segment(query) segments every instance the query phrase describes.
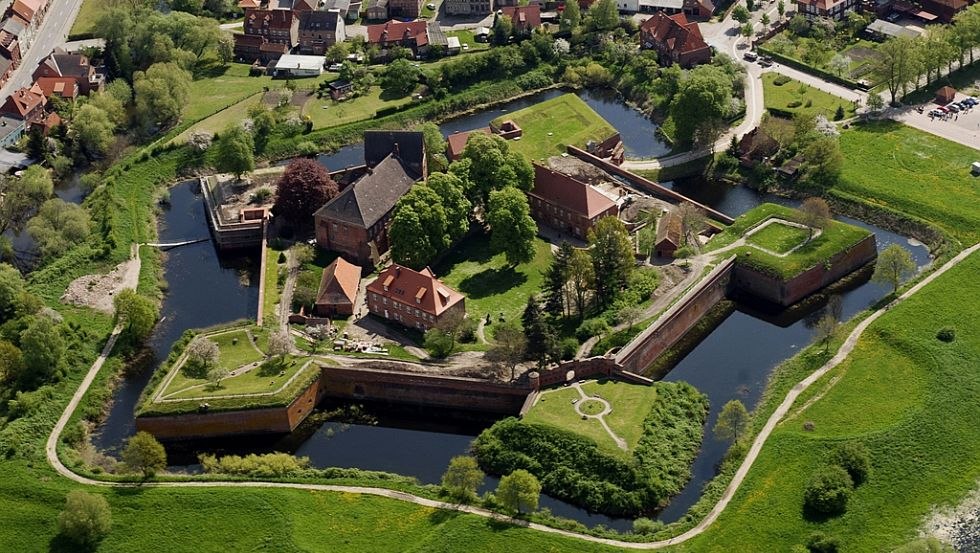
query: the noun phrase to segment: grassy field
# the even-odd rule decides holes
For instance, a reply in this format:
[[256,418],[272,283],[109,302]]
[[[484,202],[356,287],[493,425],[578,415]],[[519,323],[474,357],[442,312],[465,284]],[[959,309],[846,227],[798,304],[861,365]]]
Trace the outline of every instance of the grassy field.
[[[841,539],[841,551],[889,551],[915,536],[926,515],[935,507],[957,502],[975,487],[980,474],[980,405],[976,400],[980,390],[980,325],[974,313],[980,292],[980,255],[975,255],[876,321],[862,337],[852,355],[797,402],[796,410],[817,394],[823,397],[778,426],[731,504],[709,531],[679,549],[686,551],[770,551],[776,543],[783,551],[803,542],[810,533],[818,530]],[[801,507],[804,483],[813,470],[823,463],[829,450],[844,439],[862,441],[872,453],[872,472],[868,481],[856,489],[844,515],[823,521],[804,518]],[[946,344],[935,337],[939,327],[956,328],[956,340]],[[813,423],[813,432],[802,430],[805,420]]]
[[[766,109],[776,109],[795,114],[802,113],[825,116],[832,121],[838,108],[843,106],[846,118],[854,115],[854,108],[853,103],[810,86],[804,85],[798,81],[791,79],[780,86],[774,81],[781,76],[776,73],[766,73],[762,76],[764,89],[764,100]],[[801,86],[806,88],[801,94]]]
[[195,76],[197,78],[191,84],[190,98],[182,116],[183,120],[196,121],[214,114],[219,110],[238,103],[263,91],[265,87],[275,89],[283,87],[286,81],[274,81],[268,76],[249,76],[250,65],[233,63],[223,67],[215,65],[212,69]]
[[543,278],[543,273],[552,260],[550,245],[539,238],[535,239],[536,257],[528,263],[509,268],[503,253],[493,255],[489,249],[489,236],[477,234],[469,238],[442,260],[434,269],[437,276],[445,283],[465,295],[467,312],[476,317],[491,315],[494,322],[498,322],[498,316],[502,314],[506,321],[519,321],[529,296],[539,292]]
[[69,32],[68,40],[73,40],[80,38],[90,38],[94,30],[95,24],[98,18],[112,3],[107,0],[83,0],[80,9],[74,22]]
[[263,324],[272,324],[277,320],[277,316],[275,306],[279,302],[280,292],[280,287],[278,283],[278,274],[279,268],[278,259],[281,252],[272,248],[271,246],[267,246],[264,255],[266,256],[263,304]]
[[757,232],[747,238],[747,242],[762,248],[782,254],[787,252],[806,241],[809,236],[809,231],[805,229],[779,223],[771,223]]
[[[599,396],[609,402],[612,411],[604,417],[611,429],[629,445],[629,451],[621,450],[596,419],[583,420],[577,413],[571,400],[581,400],[578,391],[571,387],[558,389],[544,393],[523,419],[528,422],[552,425],[572,431],[594,440],[600,447],[608,453],[624,456],[629,456],[643,434],[643,422],[657,396],[656,387],[633,384],[612,380],[586,382],[582,387],[588,396]],[[589,404],[602,405],[596,401]],[[587,407],[583,406],[583,411],[588,412]]]
[[[223,379],[218,388],[212,388],[205,379],[191,380],[187,388],[178,388],[173,384],[167,388],[168,394],[173,393],[167,399],[185,399],[206,397],[209,401],[236,394],[256,394],[276,391],[305,366],[309,359],[305,357],[294,358],[290,356],[282,365],[275,362],[268,363],[239,375]],[[316,366],[311,366],[313,371],[317,370]]]
[[315,129],[327,128],[359,120],[372,118],[379,109],[385,107],[406,105],[412,101],[411,95],[407,95],[401,98],[391,99],[383,99],[381,87],[372,87],[367,94],[341,102],[336,102],[328,96],[319,99],[314,97],[309,100],[304,107],[303,113],[311,118]]
[[541,160],[554,155],[559,155],[566,152],[566,145],[574,145],[583,148],[588,140],[602,141],[617,131],[596,113],[582,100],[575,95],[569,93],[518,111],[504,115],[494,120],[492,124],[498,124],[506,120],[514,120],[523,130],[522,140],[509,142],[512,148],[523,153],[532,160]]
[[[750,245],[745,245],[734,249],[740,263],[747,264],[760,270],[785,278],[790,278],[830,258],[834,255],[858,243],[870,234],[868,230],[836,221],[831,221],[819,236],[811,240],[791,254],[783,257],[768,254]],[[738,217],[735,222],[706,244],[705,251],[711,251],[732,243],[743,235],[747,231],[768,218],[777,216],[787,220],[799,222],[800,216],[798,211],[787,207],[766,203],[755,208]]]
[[460,30],[456,31],[453,31],[446,33],[446,37],[453,36],[459,38],[461,46],[466,45],[467,49],[466,51],[471,52],[489,49],[490,46],[488,42],[480,42],[476,41],[474,33],[472,30]]
[[980,159],[980,152],[891,121],[856,125],[841,134],[841,145],[845,160],[841,178],[833,190],[866,199],[870,203],[884,206],[917,218],[926,219],[968,245],[980,239],[980,179],[970,175],[970,164]]
[[249,109],[260,104],[263,93],[258,92],[217,112],[210,116],[203,119],[189,127],[172,140],[173,142],[182,143],[187,141],[191,133],[198,131],[205,131],[213,133],[220,133],[232,124],[239,122],[248,117],[248,113]]

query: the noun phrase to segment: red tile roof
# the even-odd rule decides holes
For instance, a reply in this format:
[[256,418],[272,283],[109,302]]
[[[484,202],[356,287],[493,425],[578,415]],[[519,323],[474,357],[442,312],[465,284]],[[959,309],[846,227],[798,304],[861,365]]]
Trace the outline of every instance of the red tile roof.
[[436,317],[440,316],[445,311],[465,299],[463,295],[447,286],[437,279],[428,267],[419,272],[399,265],[393,264],[384,269],[377,278],[367,286],[367,290],[403,304],[412,306]]
[[475,133],[491,134],[491,131],[489,127],[485,127],[469,131],[459,132],[451,134],[447,137],[448,153],[450,161],[454,161],[460,157],[470,136]]
[[664,45],[671,51],[681,54],[691,52],[708,47],[704,40],[697,22],[688,22],[684,14],[676,14],[668,17],[664,12],[658,12],[652,17],[643,22],[640,27],[642,33],[654,41]]
[[530,4],[526,6],[508,6],[500,8],[503,14],[511,18],[515,28],[535,29],[541,25],[541,20],[540,5],[536,4]]
[[40,11],[44,5],[45,0],[15,0],[10,8],[12,12],[27,21],[31,21],[34,17],[36,13]]
[[419,20],[410,22],[402,22],[391,20],[384,24],[368,25],[367,30],[368,42],[373,44],[414,39],[419,45],[428,44],[428,37],[427,22],[423,20]]
[[317,293],[316,304],[323,304],[338,305],[347,303],[353,304],[357,294],[361,273],[361,268],[348,262],[340,256],[323,270],[320,286]]
[[245,34],[258,34],[261,29],[266,27],[270,29],[286,30],[290,30],[295,20],[294,13],[290,10],[247,9],[246,8],[245,13],[243,26]]
[[45,97],[49,98],[55,95],[64,98],[75,98],[78,94],[78,85],[77,80],[73,77],[41,77],[36,82],[37,86],[41,89]]
[[47,99],[38,85],[34,84],[31,88],[22,88],[13,92],[2,107],[3,112],[19,117],[23,119],[40,105],[45,105]]
[[585,217],[591,219],[604,213],[616,206],[615,202],[590,186],[574,178],[539,165],[534,164],[535,174],[534,186],[530,194]]

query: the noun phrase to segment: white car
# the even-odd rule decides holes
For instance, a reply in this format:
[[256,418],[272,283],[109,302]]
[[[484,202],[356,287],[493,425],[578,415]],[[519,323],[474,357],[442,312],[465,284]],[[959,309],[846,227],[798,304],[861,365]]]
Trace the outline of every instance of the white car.
[[328,71],[334,72],[338,72],[342,70],[343,66],[341,65],[343,64],[335,63],[328,66]]
[[435,10],[435,4],[433,3],[429,3],[425,6],[430,10]]

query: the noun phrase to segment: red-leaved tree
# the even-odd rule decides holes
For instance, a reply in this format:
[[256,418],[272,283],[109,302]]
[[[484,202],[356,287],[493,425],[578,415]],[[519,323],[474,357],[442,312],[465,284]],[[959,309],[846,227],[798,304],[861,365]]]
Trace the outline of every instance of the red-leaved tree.
[[338,194],[338,186],[331,178],[326,168],[315,160],[307,158],[301,158],[291,161],[277,183],[277,191],[273,210],[277,216],[282,216],[293,224],[304,225],[313,223],[311,218],[314,212]]

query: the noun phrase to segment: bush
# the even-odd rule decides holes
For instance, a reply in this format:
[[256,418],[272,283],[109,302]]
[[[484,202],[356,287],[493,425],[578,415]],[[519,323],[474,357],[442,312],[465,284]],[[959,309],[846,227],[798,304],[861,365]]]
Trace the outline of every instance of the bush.
[[837,447],[832,454],[832,462],[846,470],[856,486],[861,484],[867,480],[871,470],[870,454],[866,446],[860,442],[847,442]]
[[639,298],[640,302],[649,299],[659,284],[659,274],[656,269],[649,267],[643,267],[631,272],[627,285],[629,290],[636,293]]
[[309,457],[296,457],[290,454],[277,452],[259,455],[251,454],[245,456],[227,455],[219,458],[213,455],[203,454],[199,456],[199,460],[205,472],[235,475],[243,475],[262,478],[279,477],[297,475],[309,466]]
[[604,318],[598,317],[583,321],[576,330],[575,334],[578,339],[583,342],[594,336],[597,337],[606,333],[610,328],[608,323]]
[[694,254],[694,251],[692,247],[688,245],[685,245],[675,250],[674,254],[674,258],[679,259],[687,258]]
[[642,517],[633,521],[633,533],[641,535],[652,535],[664,528],[664,523],[659,520],[652,520],[648,518]]
[[251,203],[258,204],[262,204],[272,196],[272,190],[266,187],[262,187],[255,191],[252,195],[251,199]]
[[829,536],[821,532],[815,532],[807,538],[806,547],[810,553],[837,553],[840,547],[839,540],[835,537]]
[[59,532],[73,542],[85,548],[91,548],[107,535],[111,527],[111,515],[108,503],[103,496],[77,490],[71,492],[67,495],[65,509],[58,515],[58,524]]
[[936,337],[940,341],[948,343],[953,342],[955,339],[956,333],[954,328],[948,327],[944,327],[937,332]]
[[790,77],[783,75],[780,74],[774,79],[773,84],[776,86],[781,86],[787,83],[791,80]]
[[562,340],[559,347],[562,360],[569,360],[574,359],[577,353],[579,345],[579,341],[574,338],[569,337]]
[[797,100],[796,100],[789,102],[787,105],[788,108],[797,108],[801,106],[802,106],[802,102]]
[[842,514],[846,509],[846,505],[853,488],[853,482],[846,470],[839,466],[825,466],[812,475],[804,491],[804,507],[808,510],[818,514],[833,515]]
[[473,343],[477,341],[477,330],[480,320],[470,317],[463,320],[459,330],[459,341],[466,343]]

